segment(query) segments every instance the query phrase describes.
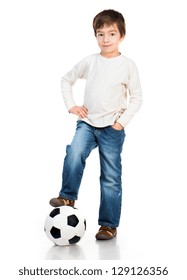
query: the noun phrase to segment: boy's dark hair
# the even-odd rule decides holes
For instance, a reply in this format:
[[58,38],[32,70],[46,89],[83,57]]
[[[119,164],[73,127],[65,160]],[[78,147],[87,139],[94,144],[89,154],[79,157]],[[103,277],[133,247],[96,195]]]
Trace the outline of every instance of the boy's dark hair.
[[93,27],[95,35],[96,37],[97,31],[98,29],[103,28],[106,24],[106,26],[110,26],[115,23],[116,23],[117,26],[120,33],[121,37],[125,36],[126,33],[125,22],[124,18],[122,14],[114,10],[110,9],[106,10],[104,10],[96,15],[93,20]]

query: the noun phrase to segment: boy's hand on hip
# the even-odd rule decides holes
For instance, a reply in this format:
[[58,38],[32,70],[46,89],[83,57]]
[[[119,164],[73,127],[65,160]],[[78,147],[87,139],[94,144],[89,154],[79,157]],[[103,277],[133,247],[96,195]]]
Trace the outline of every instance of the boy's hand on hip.
[[119,123],[117,121],[116,124],[115,122],[113,126],[112,124],[112,128],[116,130],[121,130],[125,128]]
[[72,107],[69,111],[71,113],[76,115],[80,118],[82,119],[83,118],[87,117],[88,113],[87,107],[86,109],[84,106],[76,106]]

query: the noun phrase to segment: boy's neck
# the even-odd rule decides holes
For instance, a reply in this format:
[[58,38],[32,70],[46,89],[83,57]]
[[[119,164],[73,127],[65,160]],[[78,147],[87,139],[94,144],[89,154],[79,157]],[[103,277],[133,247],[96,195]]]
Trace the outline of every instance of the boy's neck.
[[99,53],[102,54],[100,55],[106,58],[111,58],[116,57],[121,55],[122,54],[118,51],[117,51],[113,53],[101,53],[103,52]]

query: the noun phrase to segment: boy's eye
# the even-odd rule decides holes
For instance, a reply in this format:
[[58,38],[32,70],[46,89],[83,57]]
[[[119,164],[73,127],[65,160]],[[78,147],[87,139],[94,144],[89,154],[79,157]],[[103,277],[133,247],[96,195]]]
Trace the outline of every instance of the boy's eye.
[[115,33],[112,33],[109,35],[114,36],[115,36]]
[[97,33],[98,38],[99,37],[102,37],[104,35],[101,33]]

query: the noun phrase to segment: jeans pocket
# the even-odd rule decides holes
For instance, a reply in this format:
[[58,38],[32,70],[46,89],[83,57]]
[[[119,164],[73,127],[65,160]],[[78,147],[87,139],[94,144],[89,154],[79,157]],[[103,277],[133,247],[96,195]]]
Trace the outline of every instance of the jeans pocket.
[[111,124],[110,128],[112,131],[113,129],[113,131],[118,133],[119,132],[123,132],[125,130],[123,129],[119,130],[114,128],[114,126],[113,128]]
[[125,131],[124,129],[120,130],[117,130],[115,129],[111,126],[110,125],[107,129],[108,136],[109,138],[107,139],[113,140],[119,143],[123,142],[125,137]]

